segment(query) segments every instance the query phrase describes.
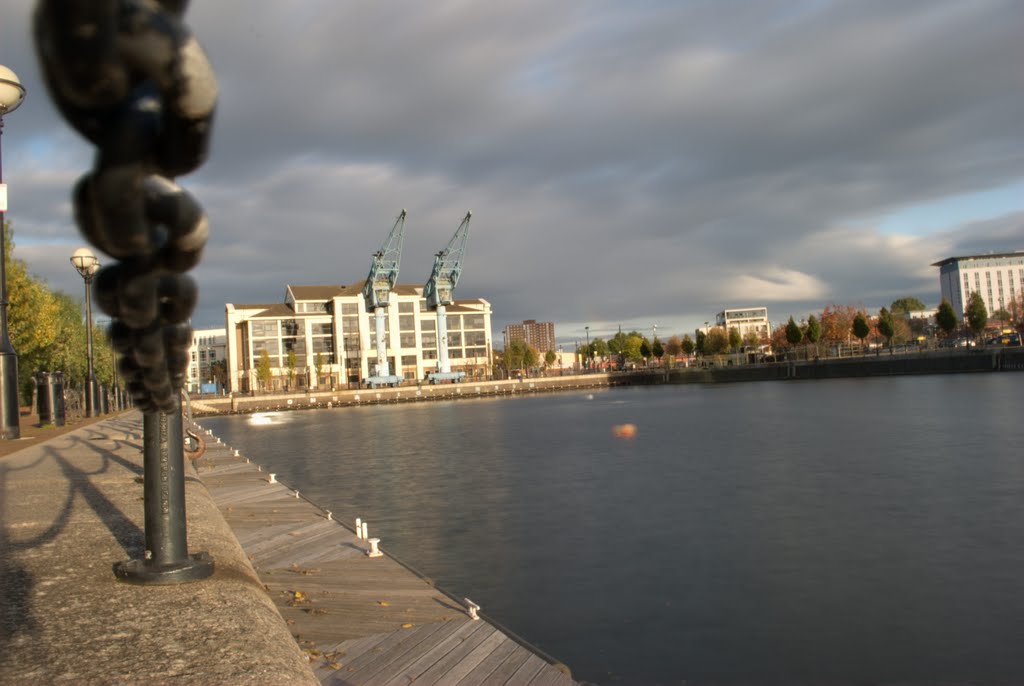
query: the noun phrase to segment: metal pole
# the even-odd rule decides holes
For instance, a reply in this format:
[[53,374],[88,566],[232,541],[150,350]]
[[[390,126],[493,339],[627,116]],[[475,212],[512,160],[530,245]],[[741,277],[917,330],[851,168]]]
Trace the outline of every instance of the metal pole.
[[[5,223],[6,195],[0,205],[0,439],[20,439],[20,419],[17,364],[17,355],[9,337],[7,312],[8,306],[6,283],[6,230]],[[2,156],[0,156],[0,185],[3,185],[2,166]],[[3,131],[3,118],[0,114],[0,139]]]
[[115,564],[115,574],[123,581],[139,584],[174,584],[207,578],[214,572],[214,562],[207,552],[199,552],[189,556],[187,549],[187,532],[185,512],[184,461],[180,397],[172,413],[150,412],[144,413],[144,438],[143,442],[144,478],[145,557],[141,560],[135,559]]
[[94,375],[93,352],[92,323],[91,298],[91,289],[92,273],[83,275],[85,282],[87,333],[87,366],[86,389],[86,417],[93,417],[98,416],[96,380]]

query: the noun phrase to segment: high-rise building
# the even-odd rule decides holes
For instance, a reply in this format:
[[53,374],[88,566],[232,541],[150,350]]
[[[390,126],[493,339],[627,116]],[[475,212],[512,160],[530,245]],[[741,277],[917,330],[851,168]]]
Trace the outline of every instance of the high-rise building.
[[519,324],[508,324],[504,330],[504,343],[506,349],[511,342],[519,340],[525,341],[532,347],[542,354],[556,350],[554,327],[553,322],[538,322],[534,320],[526,320]]
[[[229,389],[236,391],[258,390],[257,368],[265,351],[270,360],[271,374],[270,389],[316,388],[357,385],[376,373],[375,313],[367,311],[362,293],[363,281],[350,285],[286,286],[285,302],[274,304],[226,304]],[[427,309],[422,286],[398,285],[391,291],[385,319],[385,340],[390,372],[411,381],[421,380],[438,367],[437,312]],[[467,379],[490,377],[491,371],[491,307],[484,299],[457,300],[445,309],[450,370],[464,372]]]
[[939,267],[941,297],[949,301],[959,317],[963,318],[971,293],[976,292],[980,293],[990,315],[1001,309],[1008,309],[1010,302],[1016,299],[1019,304],[1024,298],[1024,251],[963,256],[947,258],[932,265]]

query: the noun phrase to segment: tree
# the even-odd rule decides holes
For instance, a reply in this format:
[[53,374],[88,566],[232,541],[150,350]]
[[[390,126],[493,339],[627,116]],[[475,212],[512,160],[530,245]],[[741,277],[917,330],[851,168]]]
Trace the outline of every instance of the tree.
[[896,327],[894,318],[891,312],[883,306],[879,313],[877,326],[878,330],[886,340],[887,345],[891,350],[892,344],[892,339],[896,331]]
[[665,348],[657,337],[655,337],[652,346],[652,353],[655,358],[660,362],[665,353]]
[[212,363],[210,368],[213,381],[217,383],[222,388],[226,387],[227,383],[227,362],[223,358]]
[[835,344],[847,343],[851,333],[854,320],[858,311],[853,305],[838,305],[833,303],[826,306],[821,314],[820,321],[822,332],[822,340]]
[[1010,312],[1004,307],[1001,308],[992,313],[992,319],[1001,321],[1005,322],[1010,320],[1011,318]]
[[866,316],[863,312],[857,312],[853,320],[852,327],[851,326],[853,335],[859,339],[862,347],[864,340],[870,332],[870,326],[868,323]]
[[295,371],[297,364],[297,358],[293,349],[289,349],[286,358],[286,365],[288,381],[290,391],[294,381]]
[[736,327],[730,327],[728,334],[728,344],[730,349],[737,352],[742,342],[742,338],[738,328]]
[[681,340],[678,335],[673,335],[666,341],[665,348],[665,354],[668,355],[670,364],[674,363],[675,359],[683,350],[683,345]]
[[321,353],[317,352],[314,357],[315,386],[319,386],[322,372],[324,364],[324,359]]
[[906,313],[925,310],[926,306],[922,301],[914,297],[904,297],[893,301],[890,307],[890,312],[894,313]]
[[524,340],[516,340],[510,342],[504,353],[506,365],[509,370],[516,369],[527,372],[531,368],[537,365],[538,357],[537,351]]
[[753,331],[748,331],[747,335],[744,335],[742,343],[745,347],[750,348],[757,348],[761,343],[761,339],[757,332]]
[[981,295],[978,291],[971,292],[965,314],[965,319],[969,327],[976,337],[981,334],[988,322],[988,315],[987,308]]
[[942,299],[935,316],[937,326],[947,336],[955,330],[958,324],[958,320],[955,312],[950,302],[946,299]]
[[705,352],[705,345],[707,337],[707,332],[700,330],[699,329],[696,333],[695,349],[698,354],[703,355]]
[[804,336],[809,343],[815,347],[815,355],[818,355],[817,342],[821,339],[822,331],[820,323],[816,316],[812,314],[808,318],[806,327],[804,331]]
[[695,350],[696,346],[694,342],[687,333],[683,339],[681,343],[682,351],[685,355],[689,356],[693,354]]
[[556,353],[552,350],[548,350],[545,354],[544,359],[546,368],[552,367],[558,358]]
[[257,379],[262,389],[266,391],[269,387],[272,377],[272,370],[270,357],[268,351],[264,348],[261,352],[260,358],[257,364],[256,371]]
[[722,327],[714,327],[708,331],[704,343],[704,355],[716,355],[726,352],[729,348],[728,336]]
[[649,366],[649,361],[652,354],[652,349],[650,345],[646,339],[643,339],[640,344],[639,351],[641,357],[644,361],[646,366]]
[[785,333],[787,342],[792,346],[795,346],[803,340],[804,335],[799,326],[791,315],[785,327]]
[[592,359],[604,359],[608,354],[608,344],[603,338],[595,338],[591,343],[591,349],[590,353]]

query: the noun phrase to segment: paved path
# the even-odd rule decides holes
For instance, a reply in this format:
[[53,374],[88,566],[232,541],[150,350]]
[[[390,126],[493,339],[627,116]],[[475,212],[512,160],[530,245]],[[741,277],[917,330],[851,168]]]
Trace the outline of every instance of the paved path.
[[116,581],[112,569],[114,563],[143,555],[144,535],[141,476],[142,445],[141,414],[130,412],[30,446],[0,459],[0,684],[317,684],[308,664],[203,485],[192,477],[185,483],[190,551],[206,550],[215,558],[216,572],[209,581],[173,586],[135,586]]

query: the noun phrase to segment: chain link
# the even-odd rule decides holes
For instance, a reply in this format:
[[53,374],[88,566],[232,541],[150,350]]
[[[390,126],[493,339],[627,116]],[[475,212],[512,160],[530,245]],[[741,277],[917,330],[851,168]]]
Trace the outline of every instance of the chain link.
[[118,261],[97,273],[94,287],[98,306],[113,318],[110,334],[128,390],[142,411],[173,412],[185,378],[192,333],[190,318],[199,294],[194,280],[185,273],[198,263],[208,236],[208,221],[200,204],[171,179],[199,168],[207,155],[217,94],[215,75],[202,49],[183,23],[186,0],[42,0],[36,7],[35,38],[42,69],[52,99],[68,123],[96,147],[95,167],[78,181],[73,193],[75,218],[82,235],[97,248]]

